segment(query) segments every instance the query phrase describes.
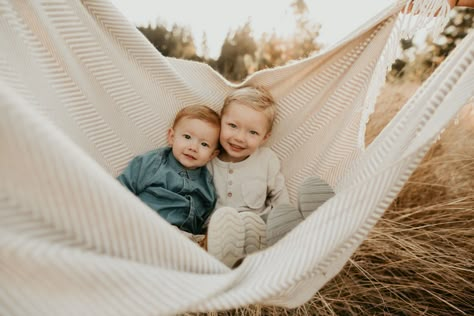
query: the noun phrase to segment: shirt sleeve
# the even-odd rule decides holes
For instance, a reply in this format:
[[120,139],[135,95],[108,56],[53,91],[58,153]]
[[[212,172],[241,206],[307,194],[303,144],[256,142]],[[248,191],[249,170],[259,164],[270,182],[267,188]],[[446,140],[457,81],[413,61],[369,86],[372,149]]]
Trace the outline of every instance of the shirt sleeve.
[[129,190],[136,195],[140,194],[146,187],[148,185],[147,182],[150,176],[151,175],[155,174],[161,163],[161,156],[158,151],[154,150],[145,154],[134,157],[132,160],[123,172],[116,179]]
[[272,152],[270,154],[268,169],[268,185],[267,204],[273,207],[277,205],[290,203],[284,175],[281,172],[280,162],[277,156]]

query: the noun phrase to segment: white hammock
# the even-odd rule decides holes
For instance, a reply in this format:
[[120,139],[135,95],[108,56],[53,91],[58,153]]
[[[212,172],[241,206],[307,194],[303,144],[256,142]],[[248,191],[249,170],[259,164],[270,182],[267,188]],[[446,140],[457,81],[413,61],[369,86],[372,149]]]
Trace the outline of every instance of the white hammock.
[[[280,68],[257,72],[244,82],[265,85],[276,98],[279,112],[270,145],[280,158],[293,202],[299,185],[308,175],[319,175],[334,187],[336,195],[274,246],[246,258],[239,268],[231,270],[180,234],[116,181],[115,177],[134,156],[164,144],[168,125],[178,110],[190,104],[203,103],[219,110],[225,96],[235,87],[206,65],[187,61],[165,58],[106,0],[0,0],[0,315],[105,315],[172,314],[190,311],[214,311],[257,303],[293,307],[306,302],[329,280],[337,274],[383,213],[442,129],[474,91],[474,38],[472,31],[366,150],[360,145],[366,122],[400,37],[396,16],[405,1],[400,1],[388,7],[337,45],[311,58]],[[439,9],[446,15],[446,2],[431,0]]]

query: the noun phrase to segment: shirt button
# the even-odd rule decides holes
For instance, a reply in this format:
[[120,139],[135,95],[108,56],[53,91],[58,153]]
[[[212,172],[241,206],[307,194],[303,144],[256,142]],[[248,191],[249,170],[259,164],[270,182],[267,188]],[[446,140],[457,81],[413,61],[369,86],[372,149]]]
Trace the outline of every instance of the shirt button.
[[231,169],[227,172],[229,172],[229,174],[233,174],[233,169]]
[[232,192],[230,192],[226,195],[229,197],[232,197]]
[[232,181],[231,180],[227,182],[229,183],[227,184],[232,185]]

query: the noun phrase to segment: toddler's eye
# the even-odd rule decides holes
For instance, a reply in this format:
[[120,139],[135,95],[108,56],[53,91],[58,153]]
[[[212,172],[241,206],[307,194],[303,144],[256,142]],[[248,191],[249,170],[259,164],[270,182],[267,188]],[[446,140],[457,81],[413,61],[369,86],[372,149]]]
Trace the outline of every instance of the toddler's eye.
[[208,147],[210,146],[206,143],[204,142],[200,144],[204,147]]
[[259,133],[255,131],[251,131],[249,132],[253,135],[259,135]]
[[185,134],[182,136],[186,139],[191,139],[191,136],[187,134]]
[[230,123],[227,125],[230,126],[231,128],[235,128],[238,126],[234,125],[236,124]]

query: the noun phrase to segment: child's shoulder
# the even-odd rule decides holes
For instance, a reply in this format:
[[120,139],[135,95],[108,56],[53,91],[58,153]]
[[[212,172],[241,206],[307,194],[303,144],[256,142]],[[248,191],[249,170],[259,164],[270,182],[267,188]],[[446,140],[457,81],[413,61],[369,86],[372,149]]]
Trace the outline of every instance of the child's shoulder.
[[138,159],[144,162],[159,161],[160,161],[170,152],[170,148],[168,147],[161,147],[159,148],[153,149],[141,154],[136,156],[135,159]]
[[280,161],[276,153],[271,149],[267,147],[261,147],[256,153],[258,156],[255,157],[256,161],[257,159],[261,165],[265,164],[266,166],[272,170],[279,170],[280,168]]
[[260,158],[270,158],[277,157],[276,153],[271,149],[268,147],[261,147],[255,152],[259,157]]
[[161,156],[169,152],[171,149],[172,148],[168,147],[164,146],[166,147],[161,147],[150,150],[140,155],[141,156],[152,156],[159,155]]

